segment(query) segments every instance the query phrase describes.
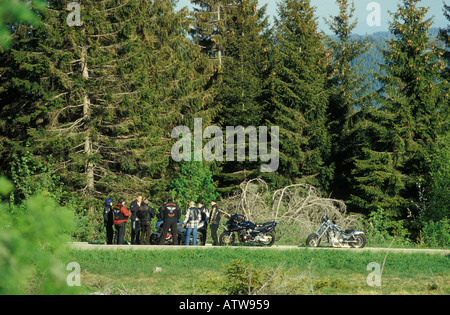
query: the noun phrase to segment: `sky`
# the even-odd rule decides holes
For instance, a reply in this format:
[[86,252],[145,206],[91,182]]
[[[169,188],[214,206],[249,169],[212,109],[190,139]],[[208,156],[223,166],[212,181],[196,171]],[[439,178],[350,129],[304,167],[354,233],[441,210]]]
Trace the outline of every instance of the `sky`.
[[[353,33],[364,35],[382,31],[388,31],[390,17],[388,11],[397,12],[398,4],[402,1],[388,0],[354,0],[356,10],[355,17],[358,18],[358,25]],[[328,28],[324,21],[324,17],[328,17],[331,15],[337,15],[338,11],[338,7],[335,0],[311,0],[311,3],[317,8],[316,13],[318,17],[320,29],[329,34]],[[422,0],[419,6],[429,7],[430,9],[427,18],[434,16],[434,22],[432,27],[436,27],[443,28],[450,24],[443,15],[444,0]],[[272,17],[277,15],[277,0],[259,0],[260,6],[268,3],[267,14]],[[186,6],[192,10],[192,6],[190,0],[179,0],[177,8],[181,8]],[[447,4],[450,4],[450,0],[445,0]],[[375,18],[379,15],[379,21]],[[381,13],[377,15],[377,10]]]

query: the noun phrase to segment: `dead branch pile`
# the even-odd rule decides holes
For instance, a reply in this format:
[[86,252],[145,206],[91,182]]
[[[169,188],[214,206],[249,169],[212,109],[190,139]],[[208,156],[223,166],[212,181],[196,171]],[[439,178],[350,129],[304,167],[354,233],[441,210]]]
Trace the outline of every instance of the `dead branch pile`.
[[329,198],[324,198],[318,189],[308,184],[298,184],[290,185],[271,193],[266,182],[261,179],[253,179],[240,184],[241,192],[223,200],[223,209],[229,213],[241,213],[245,214],[246,218],[254,222],[261,223],[274,220],[278,222],[279,226],[278,231],[278,239],[283,236],[296,233],[298,239],[305,238],[316,229],[320,224],[322,215],[326,212],[327,216],[342,228],[347,229],[356,227],[361,220],[360,215],[346,215],[346,206],[343,201]]

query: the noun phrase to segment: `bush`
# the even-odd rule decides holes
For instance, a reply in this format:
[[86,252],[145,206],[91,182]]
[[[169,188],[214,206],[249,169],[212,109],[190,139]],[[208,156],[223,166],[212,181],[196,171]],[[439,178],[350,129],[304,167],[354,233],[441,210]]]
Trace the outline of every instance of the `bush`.
[[[19,205],[0,203],[0,219],[2,223],[0,227],[0,294],[62,294],[71,292],[65,281],[66,273],[65,268],[58,258],[63,255],[67,241],[67,237],[71,231],[72,217],[71,212],[65,208],[59,207],[53,199],[40,193],[38,193],[27,198]],[[12,191],[12,185],[4,178],[0,178],[0,191],[4,196]]]
[[408,230],[405,228],[403,219],[396,221],[390,218],[382,207],[378,205],[377,211],[372,211],[370,214],[368,219],[365,223],[364,229],[367,231],[367,238],[369,242],[377,244],[381,244],[392,241],[395,236],[396,243],[403,244],[409,244],[410,242],[408,238],[409,234]]
[[424,242],[427,246],[434,247],[446,247],[450,246],[450,219],[446,219],[436,222],[430,221],[425,223],[421,234]]
[[258,289],[261,285],[261,274],[258,270],[253,267],[252,263],[245,264],[245,260],[236,259],[232,261],[229,265],[225,267],[225,275],[226,281],[224,287],[229,295],[250,295],[253,291]]

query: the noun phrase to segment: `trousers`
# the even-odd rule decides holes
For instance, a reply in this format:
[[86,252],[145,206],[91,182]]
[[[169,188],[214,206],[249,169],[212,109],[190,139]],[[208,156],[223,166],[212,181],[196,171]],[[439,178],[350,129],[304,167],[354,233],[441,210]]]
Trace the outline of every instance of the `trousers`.
[[[150,230],[151,222],[149,221],[142,221],[141,224],[141,231],[140,240],[140,244],[144,244],[147,245],[150,243]],[[145,239],[145,243],[144,241]]]
[[197,245],[197,235],[198,229],[196,228],[187,228],[186,230],[185,245],[190,245],[190,237],[192,233],[193,238],[193,242],[192,245],[195,246]]
[[177,221],[172,221],[174,222],[168,221],[170,222],[164,222],[162,226],[162,230],[159,242],[159,245],[164,245],[166,240],[166,236],[168,233],[169,229],[171,230],[171,234],[173,239],[173,243],[174,245],[178,245],[178,234]]
[[123,242],[125,234],[126,222],[121,222],[123,223],[117,224],[115,226],[115,231],[116,229],[115,238],[116,244],[120,245],[124,243]]

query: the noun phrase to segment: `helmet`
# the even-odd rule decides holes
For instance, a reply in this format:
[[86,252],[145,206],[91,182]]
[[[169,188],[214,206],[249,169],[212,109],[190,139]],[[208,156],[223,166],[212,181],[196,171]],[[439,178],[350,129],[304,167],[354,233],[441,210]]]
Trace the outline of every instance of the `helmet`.
[[105,201],[105,205],[107,206],[111,205],[109,204],[114,202],[113,201],[112,199],[108,199]]

